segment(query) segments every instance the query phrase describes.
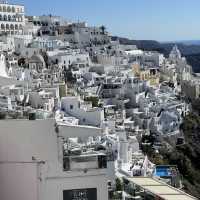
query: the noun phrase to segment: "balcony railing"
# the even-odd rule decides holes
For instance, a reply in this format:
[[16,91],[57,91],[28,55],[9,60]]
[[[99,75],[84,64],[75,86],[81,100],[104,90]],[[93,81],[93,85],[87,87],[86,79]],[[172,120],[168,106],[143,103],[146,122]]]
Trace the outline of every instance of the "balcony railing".
[[107,159],[106,155],[102,154],[96,154],[98,155],[93,154],[91,155],[82,155],[64,156],[63,161],[63,170],[66,171],[78,171],[85,170],[96,169],[100,169],[107,168]]

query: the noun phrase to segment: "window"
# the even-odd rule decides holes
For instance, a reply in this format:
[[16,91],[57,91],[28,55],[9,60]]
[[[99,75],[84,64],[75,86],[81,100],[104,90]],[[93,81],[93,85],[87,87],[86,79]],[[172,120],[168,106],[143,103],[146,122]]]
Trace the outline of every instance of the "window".
[[73,109],[73,105],[70,105],[70,109],[72,110]]
[[12,23],[10,26],[11,31],[12,30],[14,30],[14,25]]
[[14,21],[16,21],[16,16],[14,14],[12,17],[13,22]]
[[7,16],[5,14],[3,18],[4,18],[4,21],[7,21]]
[[11,21],[11,17],[12,16],[8,15],[8,21]]
[[15,12],[15,7],[13,5],[12,10],[12,12]]
[[3,24],[1,24],[1,29],[5,29],[5,25]]
[[3,6],[3,12],[6,12],[7,8],[6,10],[6,6]]
[[9,5],[7,8],[7,12],[11,12],[11,7]]

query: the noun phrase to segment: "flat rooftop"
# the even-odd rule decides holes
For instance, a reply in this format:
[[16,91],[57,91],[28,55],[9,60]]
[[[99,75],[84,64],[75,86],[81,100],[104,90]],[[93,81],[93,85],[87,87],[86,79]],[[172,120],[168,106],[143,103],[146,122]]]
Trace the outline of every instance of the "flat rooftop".
[[156,179],[145,177],[134,177],[132,178],[128,178],[129,181],[141,187],[145,190],[149,192],[166,200],[196,200],[198,199],[182,191],[167,184]]

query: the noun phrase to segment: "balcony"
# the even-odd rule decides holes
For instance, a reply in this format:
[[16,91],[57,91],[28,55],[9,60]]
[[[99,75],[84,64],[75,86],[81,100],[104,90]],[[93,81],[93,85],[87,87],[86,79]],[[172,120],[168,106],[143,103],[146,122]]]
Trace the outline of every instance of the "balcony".
[[107,160],[106,155],[102,154],[84,154],[82,155],[74,155],[64,156],[63,161],[63,170],[66,171],[86,171],[93,169],[103,169],[107,168]]

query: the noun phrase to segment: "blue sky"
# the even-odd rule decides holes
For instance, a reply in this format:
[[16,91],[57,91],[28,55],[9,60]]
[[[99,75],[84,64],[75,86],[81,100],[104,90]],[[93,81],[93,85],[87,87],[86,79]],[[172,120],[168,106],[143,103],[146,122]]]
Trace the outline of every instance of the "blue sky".
[[200,40],[200,0],[10,0],[9,3],[20,3],[25,5],[27,15],[36,15],[51,14],[64,16],[67,19],[74,21],[86,21],[91,25],[100,25],[104,24],[112,34],[131,38],[132,39],[153,39],[161,41],[188,40]]

